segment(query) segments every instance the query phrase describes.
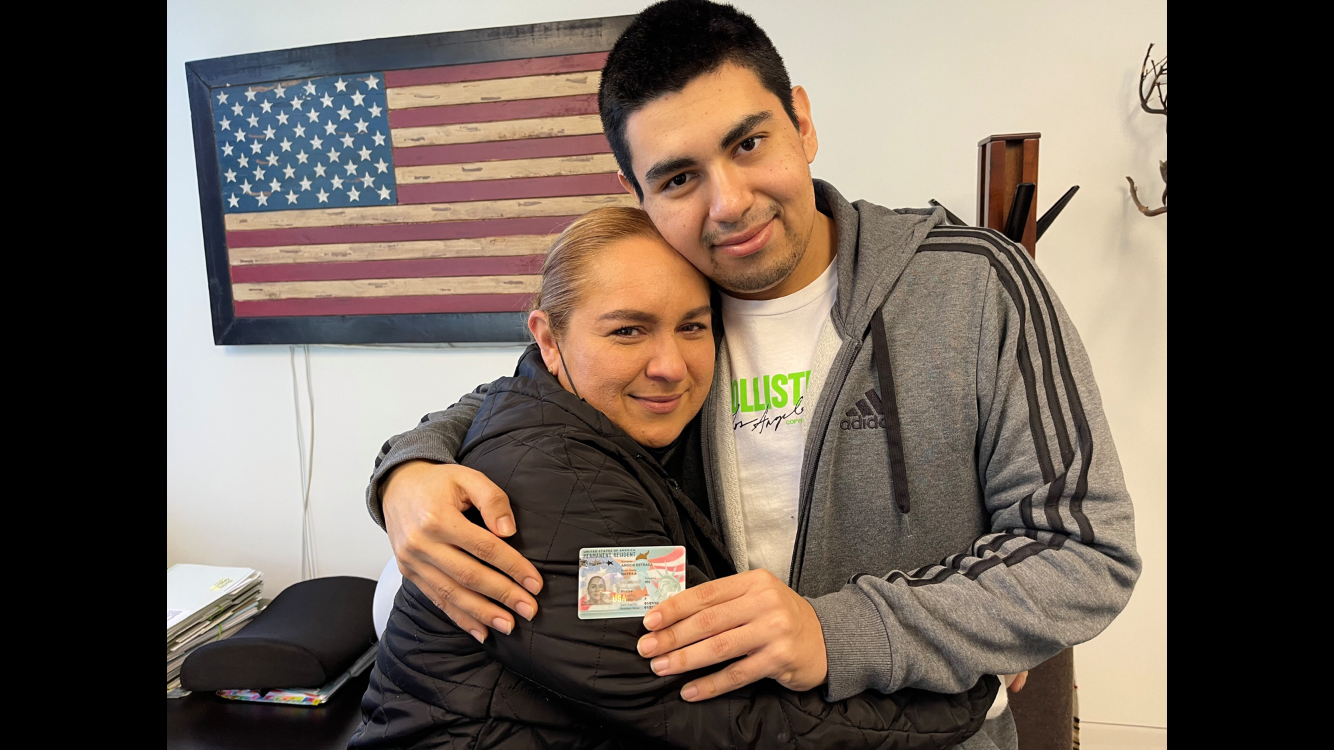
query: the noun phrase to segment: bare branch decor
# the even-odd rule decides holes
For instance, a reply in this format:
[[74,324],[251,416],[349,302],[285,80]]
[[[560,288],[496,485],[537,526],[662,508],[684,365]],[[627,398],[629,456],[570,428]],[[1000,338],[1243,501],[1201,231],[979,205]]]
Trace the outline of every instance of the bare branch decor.
[[[1151,59],[1153,44],[1150,44],[1142,64],[1139,91],[1140,106],[1146,113],[1167,116],[1167,56],[1156,62]],[[1156,208],[1149,208],[1140,201],[1134,180],[1127,175],[1132,200],[1139,211],[1146,216],[1156,216],[1167,212],[1167,161],[1160,162],[1160,172],[1164,185],[1161,201],[1163,205]]]

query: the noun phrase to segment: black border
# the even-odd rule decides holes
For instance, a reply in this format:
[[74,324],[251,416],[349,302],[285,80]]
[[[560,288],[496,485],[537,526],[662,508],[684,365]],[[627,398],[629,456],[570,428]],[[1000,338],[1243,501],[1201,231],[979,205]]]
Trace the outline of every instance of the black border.
[[524,313],[477,313],[241,318],[234,315],[210,96],[210,88],[335,75],[608,51],[635,16],[630,15],[339,43],[186,62],[211,311],[215,344],[317,344],[519,342],[528,340]]

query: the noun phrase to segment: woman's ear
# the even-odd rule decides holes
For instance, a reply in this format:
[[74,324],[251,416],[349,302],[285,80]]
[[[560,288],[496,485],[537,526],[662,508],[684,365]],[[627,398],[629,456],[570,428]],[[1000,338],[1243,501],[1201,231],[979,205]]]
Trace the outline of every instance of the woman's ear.
[[549,319],[546,313],[540,310],[535,310],[530,313],[528,320],[528,327],[541,352],[547,370],[554,375],[559,372],[560,357],[554,334],[551,328]]

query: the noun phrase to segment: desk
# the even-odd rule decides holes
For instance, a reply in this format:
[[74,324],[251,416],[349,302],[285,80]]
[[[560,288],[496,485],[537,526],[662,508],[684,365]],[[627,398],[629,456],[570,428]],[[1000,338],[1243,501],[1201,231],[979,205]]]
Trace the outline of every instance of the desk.
[[289,750],[344,750],[360,722],[360,702],[367,688],[371,670],[367,669],[361,676],[351,679],[338,690],[328,704],[316,707],[287,706],[226,700],[211,693],[194,693],[184,698],[167,700],[167,750],[265,750],[269,748]]

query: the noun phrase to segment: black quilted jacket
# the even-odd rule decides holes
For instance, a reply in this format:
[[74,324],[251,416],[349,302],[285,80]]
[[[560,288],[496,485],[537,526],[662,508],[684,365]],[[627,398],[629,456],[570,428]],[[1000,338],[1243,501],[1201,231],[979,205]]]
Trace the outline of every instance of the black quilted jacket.
[[888,695],[871,691],[837,703],[825,702],[818,689],[796,694],[768,679],[721,697],[691,705],[679,698],[679,689],[697,674],[657,677],[635,649],[645,631],[639,619],[578,620],[576,612],[578,551],[582,547],[686,545],[689,586],[733,572],[721,541],[706,517],[650,454],[596,410],[558,386],[533,346],[522,358],[515,377],[493,383],[460,453],[462,463],[485,473],[509,495],[519,532],[508,541],[540,569],[546,585],[538,597],[539,613],[531,623],[519,619],[512,635],[494,634],[482,645],[447,619],[413,584],[405,582],[397,597],[363,704],[363,724],[352,747],[488,748],[942,748],[957,744],[979,730],[999,685],[990,675],[965,694],[942,695],[911,689]]

